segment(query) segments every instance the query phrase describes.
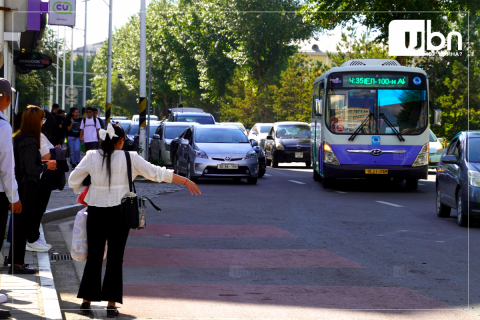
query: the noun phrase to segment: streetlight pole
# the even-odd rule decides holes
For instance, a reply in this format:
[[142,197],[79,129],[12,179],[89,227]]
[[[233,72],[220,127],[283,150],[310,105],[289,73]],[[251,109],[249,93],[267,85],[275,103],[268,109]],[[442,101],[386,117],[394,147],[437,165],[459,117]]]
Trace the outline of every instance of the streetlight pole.
[[139,104],[139,148],[140,154],[145,160],[146,158],[146,93],[146,11],[146,0],[141,0],[140,17],[140,81]]
[[105,125],[109,125],[107,124],[110,123],[111,111],[111,84],[112,62],[112,10],[113,0],[109,0],[109,30],[108,47],[108,51],[107,74],[107,94],[106,98],[105,119]]
[[84,38],[83,59],[83,80],[82,101],[82,109],[83,107],[82,113],[82,117],[84,116],[83,112],[86,108],[86,82],[87,62],[86,54],[87,42],[87,4],[88,0],[85,0],[85,19],[84,34]]
[[[74,33],[74,29],[72,26],[71,43],[71,48],[70,67],[70,88],[74,88],[74,82],[73,71],[74,67],[73,52],[73,45]],[[74,108],[73,107],[73,98],[72,93],[74,92],[70,92],[70,109]]]
[[65,99],[65,85],[66,67],[66,28],[64,25],[64,34],[63,53],[63,63],[62,86],[62,108],[64,109],[66,108]]
[[58,104],[58,96],[59,74],[59,44],[57,40],[57,52],[56,57],[57,55],[56,73],[56,90],[55,103]]
[[146,140],[147,150],[149,147],[150,127],[150,122],[151,116],[150,118],[151,100],[151,86],[152,86],[151,82],[152,74],[151,76],[152,70],[152,56],[150,53],[149,58],[149,74],[148,97],[147,116],[148,122],[147,127]]

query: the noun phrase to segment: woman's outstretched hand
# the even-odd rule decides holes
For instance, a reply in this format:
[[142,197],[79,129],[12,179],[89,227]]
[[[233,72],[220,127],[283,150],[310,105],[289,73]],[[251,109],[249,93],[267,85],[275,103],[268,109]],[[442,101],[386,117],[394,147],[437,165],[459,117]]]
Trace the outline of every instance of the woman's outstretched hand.
[[194,193],[196,195],[201,194],[201,193],[197,185],[192,181],[188,179],[186,179],[186,182],[184,184],[193,196]]

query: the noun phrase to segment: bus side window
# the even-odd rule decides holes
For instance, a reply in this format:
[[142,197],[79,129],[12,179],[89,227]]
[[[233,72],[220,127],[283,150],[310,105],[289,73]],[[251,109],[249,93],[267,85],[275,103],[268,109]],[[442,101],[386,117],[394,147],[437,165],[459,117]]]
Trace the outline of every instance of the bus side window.
[[321,116],[323,112],[323,101],[325,89],[324,88],[324,83],[322,82],[320,82],[319,86],[318,97],[316,98],[315,105],[315,115],[317,116]]

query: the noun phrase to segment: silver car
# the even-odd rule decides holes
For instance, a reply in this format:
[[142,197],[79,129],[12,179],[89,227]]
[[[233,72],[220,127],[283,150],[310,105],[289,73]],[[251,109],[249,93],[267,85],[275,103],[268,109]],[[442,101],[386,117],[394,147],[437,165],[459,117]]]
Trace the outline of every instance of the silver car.
[[256,184],[257,182],[259,168],[257,156],[253,147],[258,144],[254,141],[249,141],[241,129],[234,125],[227,125],[223,126],[213,125],[193,125],[183,133],[182,139],[174,157],[174,165],[175,173],[184,175],[193,180],[200,178],[234,178],[236,181],[246,177],[248,184]]
[[170,147],[172,140],[179,136],[185,130],[192,125],[191,123],[179,122],[162,122],[156,131],[152,138],[150,147],[151,153],[151,160],[156,161],[163,164],[161,165],[172,165],[170,154]]

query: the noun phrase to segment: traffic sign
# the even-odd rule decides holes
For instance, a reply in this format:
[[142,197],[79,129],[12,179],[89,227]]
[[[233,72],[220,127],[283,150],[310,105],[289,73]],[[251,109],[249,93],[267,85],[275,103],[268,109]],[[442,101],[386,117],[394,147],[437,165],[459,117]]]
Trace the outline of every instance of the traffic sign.
[[78,97],[68,97],[66,100],[66,104],[77,104],[78,102]]
[[77,97],[78,95],[78,89],[74,86],[69,86],[66,90],[66,95],[69,97]]

